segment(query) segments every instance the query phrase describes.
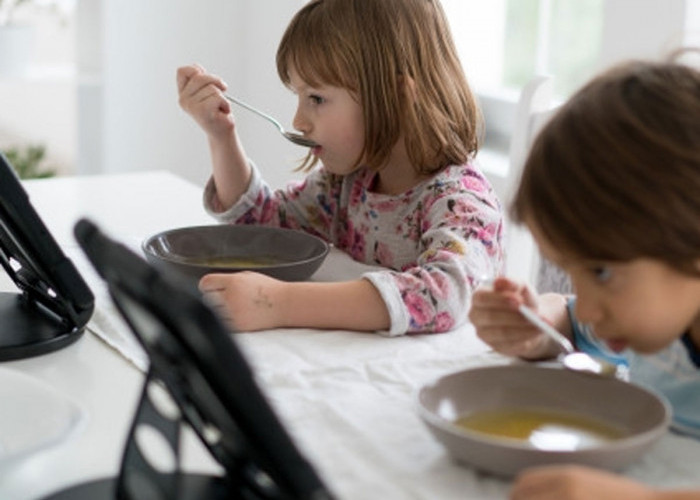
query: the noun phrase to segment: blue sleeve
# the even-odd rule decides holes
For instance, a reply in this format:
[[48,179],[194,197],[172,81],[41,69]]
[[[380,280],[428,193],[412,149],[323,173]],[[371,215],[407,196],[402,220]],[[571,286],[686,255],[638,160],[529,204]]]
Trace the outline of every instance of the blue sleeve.
[[690,337],[690,333],[685,333],[681,339],[683,344],[687,351],[690,359],[696,367],[700,368],[700,351],[698,351]]
[[587,353],[595,357],[600,358],[617,365],[629,366],[629,362],[624,353],[617,353],[609,349],[596,337],[591,328],[577,320],[574,313],[576,298],[573,297],[568,300],[567,305],[568,314],[572,325],[573,337],[574,344],[577,350]]

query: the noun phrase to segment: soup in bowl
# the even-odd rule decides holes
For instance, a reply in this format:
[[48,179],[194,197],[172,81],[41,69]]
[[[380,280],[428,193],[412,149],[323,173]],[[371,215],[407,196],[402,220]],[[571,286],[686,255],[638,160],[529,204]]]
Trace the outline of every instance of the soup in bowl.
[[672,413],[667,402],[647,389],[621,380],[563,369],[529,364],[514,364],[470,369],[446,375],[422,388],[418,394],[418,412],[435,437],[454,459],[481,470],[504,476],[513,476],[526,467],[562,463],[574,463],[618,471],[636,460],[667,431]]

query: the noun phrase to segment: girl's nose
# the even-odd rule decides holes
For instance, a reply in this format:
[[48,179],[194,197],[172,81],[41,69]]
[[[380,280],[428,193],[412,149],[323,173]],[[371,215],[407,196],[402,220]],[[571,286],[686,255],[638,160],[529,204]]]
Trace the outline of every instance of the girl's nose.
[[292,125],[294,129],[299,131],[305,134],[309,133],[311,128],[310,123],[304,114],[301,108],[301,105],[298,105],[295,114],[293,118]]

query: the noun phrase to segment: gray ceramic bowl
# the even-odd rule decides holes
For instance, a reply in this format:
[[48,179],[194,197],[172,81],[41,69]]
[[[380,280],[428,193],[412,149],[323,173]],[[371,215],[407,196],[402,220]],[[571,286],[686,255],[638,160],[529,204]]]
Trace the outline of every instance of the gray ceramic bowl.
[[[512,476],[528,466],[564,463],[574,463],[612,470],[619,470],[636,460],[667,430],[671,413],[667,403],[652,393],[636,385],[614,379],[579,373],[560,368],[521,364],[470,369],[447,375],[424,387],[418,392],[418,412],[437,440],[441,442],[453,458],[479,469],[503,476]],[[623,437],[587,448],[568,451],[555,451],[539,449],[523,440],[499,437],[458,426],[454,422],[459,418],[474,412],[514,407],[519,408],[533,408],[591,417],[615,426],[624,432]]]
[[308,279],[320,266],[329,252],[329,245],[319,238],[304,232],[295,230],[251,225],[219,225],[187,227],[165,231],[150,237],[143,242],[142,249],[148,261],[167,272],[175,272],[197,281],[205,274],[219,272],[236,272],[246,270],[256,271],[284,281],[302,281]]

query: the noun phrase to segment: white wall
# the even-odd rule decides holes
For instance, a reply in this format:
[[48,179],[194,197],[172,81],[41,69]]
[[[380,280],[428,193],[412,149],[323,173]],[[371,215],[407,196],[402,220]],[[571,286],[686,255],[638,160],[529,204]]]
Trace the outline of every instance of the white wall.
[[27,9],[19,11],[19,21],[31,28],[30,35],[31,44],[26,57],[29,61],[25,70],[12,74],[0,74],[0,148],[19,146],[26,144],[41,144],[47,147],[47,167],[55,168],[62,172],[70,171],[76,160],[76,96],[73,76],[64,54],[71,54],[74,49],[72,36],[74,23],[47,12]]
[[603,31],[603,48],[599,61],[599,67],[605,68],[621,60],[632,58],[649,58],[656,59],[664,56],[678,46],[689,43],[698,43],[697,33],[692,33],[700,28],[700,0],[607,0],[604,5],[605,11],[605,21]]
[[0,148],[13,147],[29,144],[41,144],[46,146],[49,164],[45,165],[66,173],[75,162],[76,126],[76,102],[73,84],[71,78],[37,76],[24,79],[0,77]]
[[[200,184],[208,178],[210,170],[208,149],[204,134],[178,106],[175,73],[178,66],[195,62],[220,75],[228,83],[230,92],[276,116],[285,125],[291,123],[296,100],[277,78],[274,59],[277,44],[289,20],[302,3],[283,0],[260,2],[221,0],[210,0],[205,3],[185,0],[102,0],[102,12],[97,14],[103,30],[93,35],[101,37],[101,94],[96,97],[102,104],[102,118],[93,127],[102,138],[101,165],[81,164],[82,172],[113,172],[152,169],[168,169]],[[290,172],[305,151],[286,142],[273,126],[244,110],[234,110],[241,135],[248,153],[264,170],[267,180],[274,185],[281,185],[294,175]]]
[[700,0],[687,0],[687,9],[685,21],[685,29],[684,44],[695,47],[700,47]]

